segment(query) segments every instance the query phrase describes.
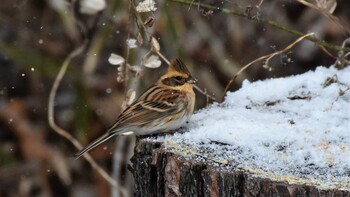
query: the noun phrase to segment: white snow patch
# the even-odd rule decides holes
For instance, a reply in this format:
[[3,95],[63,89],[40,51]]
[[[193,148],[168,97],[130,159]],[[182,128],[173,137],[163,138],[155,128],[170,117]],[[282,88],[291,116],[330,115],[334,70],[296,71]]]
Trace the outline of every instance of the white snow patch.
[[252,83],[245,81],[241,89],[235,92],[228,93],[223,103],[213,105],[194,114],[184,133],[177,133],[149,140],[163,141],[166,148],[174,150],[178,147],[192,151],[193,158],[212,160],[216,163],[226,163],[214,161],[226,161],[229,165],[248,170],[252,169],[262,176],[277,177],[293,177],[289,180],[296,180],[316,185],[320,188],[334,188],[350,190],[350,89],[342,95],[338,93],[350,87],[350,67],[340,70],[333,68],[320,67],[315,70],[299,75],[284,78],[270,79]]

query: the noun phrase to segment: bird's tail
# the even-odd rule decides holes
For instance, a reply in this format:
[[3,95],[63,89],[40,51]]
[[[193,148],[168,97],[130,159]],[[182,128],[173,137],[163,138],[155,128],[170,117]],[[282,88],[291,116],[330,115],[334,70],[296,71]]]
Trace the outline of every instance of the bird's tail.
[[106,141],[118,133],[116,132],[107,132],[101,136],[91,143],[86,147],[79,151],[79,152],[75,154],[75,159],[76,159],[80,158],[83,154],[93,149],[102,143]]

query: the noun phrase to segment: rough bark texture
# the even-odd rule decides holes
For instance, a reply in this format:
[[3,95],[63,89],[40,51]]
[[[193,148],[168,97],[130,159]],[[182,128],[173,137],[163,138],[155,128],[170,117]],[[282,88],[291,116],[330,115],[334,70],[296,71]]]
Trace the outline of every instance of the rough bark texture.
[[219,167],[213,167],[212,165],[197,161],[188,159],[165,150],[161,148],[161,143],[157,142],[151,142],[140,139],[136,142],[134,158],[132,158],[134,177],[136,186],[136,192],[135,196],[150,196],[154,197],[159,196],[165,196],[169,197],[176,196],[221,196],[225,197],[231,196],[235,197],[246,196],[250,196],[275,197],[273,196],[286,197],[292,196],[301,197],[319,197],[350,197],[350,191],[330,190],[320,190],[313,186],[289,184],[282,181],[271,181],[270,179],[255,177],[245,172],[234,169],[230,170],[224,170]]

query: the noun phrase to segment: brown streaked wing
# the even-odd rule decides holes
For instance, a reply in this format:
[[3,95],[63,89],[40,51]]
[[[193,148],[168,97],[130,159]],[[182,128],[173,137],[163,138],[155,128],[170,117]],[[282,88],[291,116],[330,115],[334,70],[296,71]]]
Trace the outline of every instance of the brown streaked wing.
[[139,97],[136,102],[144,100],[148,100],[148,98],[155,94],[157,94],[157,92],[161,92],[164,88],[157,86],[152,86]]
[[115,130],[119,130],[126,127],[134,127],[132,126],[140,127],[144,127],[148,124],[157,120],[161,120],[166,117],[172,116],[182,110],[184,110],[184,104],[180,102],[178,103],[159,102],[155,101],[140,101],[135,103],[124,110],[119,116],[118,120],[110,130],[111,132]]
[[165,101],[170,103],[177,102],[182,95],[184,94],[177,90],[172,90],[164,87],[154,86],[153,86],[139,97],[137,101],[143,101],[141,100],[150,101]]

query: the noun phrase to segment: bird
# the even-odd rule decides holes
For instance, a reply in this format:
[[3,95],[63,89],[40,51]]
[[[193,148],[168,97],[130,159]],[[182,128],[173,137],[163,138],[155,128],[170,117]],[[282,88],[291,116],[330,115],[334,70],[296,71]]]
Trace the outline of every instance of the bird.
[[193,88],[197,81],[191,74],[185,64],[179,59],[177,58],[171,61],[164,75],[162,75],[158,81],[141,95],[138,99],[121,112],[116,121],[105,133],[87,146],[74,155],[76,159],[116,135],[126,135],[131,132],[137,135],[149,135],[162,133],[166,131],[178,129],[185,124],[194,111],[195,103],[195,95]]

